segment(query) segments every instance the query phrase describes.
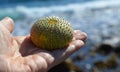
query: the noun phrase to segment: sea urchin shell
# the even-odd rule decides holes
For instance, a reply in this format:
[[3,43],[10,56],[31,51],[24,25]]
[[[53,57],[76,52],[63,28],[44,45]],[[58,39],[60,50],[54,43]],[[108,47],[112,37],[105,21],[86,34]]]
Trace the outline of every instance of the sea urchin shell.
[[67,21],[62,18],[54,16],[50,16],[48,17],[42,18],[36,21],[34,25],[32,26],[31,33],[30,32],[32,42],[38,47],[43,48],[41,49],[52,50],[62,48],[63,48],[68,45],[71,41],[73,37],[73,29],[68,21]]

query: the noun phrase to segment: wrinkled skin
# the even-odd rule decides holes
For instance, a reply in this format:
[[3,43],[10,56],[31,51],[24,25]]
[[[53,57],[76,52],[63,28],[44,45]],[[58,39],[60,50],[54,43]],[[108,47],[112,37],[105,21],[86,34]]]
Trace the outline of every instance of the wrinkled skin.
[[51,68],[63,61],[67,58],[72,54],[82,47],[84,44],[83,40],[85,40],[87,36],[86,33],[82,32],[78,30],[74,30],[73,37],[74,35],[72,42],[65,48],[57,50],[51,51],[41,50],[43,49],[38,48],[31,42],[29,34],[28,36],[12,36],[12,34],[14,27],[14,23],[12,19],[8,17],[6,17],[6,18],[0,21],[0,72],[38,72],[36,71],[42,72],[46,72]]

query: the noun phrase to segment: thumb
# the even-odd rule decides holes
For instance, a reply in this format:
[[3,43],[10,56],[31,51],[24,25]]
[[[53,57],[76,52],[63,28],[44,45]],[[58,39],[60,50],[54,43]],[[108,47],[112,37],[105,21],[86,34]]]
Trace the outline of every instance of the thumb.
[[2,21],[1,19],[1,24],[2,24],[8,29],[10,33],[12,33],[14,28],[14,21],[9,17],[4,18]]

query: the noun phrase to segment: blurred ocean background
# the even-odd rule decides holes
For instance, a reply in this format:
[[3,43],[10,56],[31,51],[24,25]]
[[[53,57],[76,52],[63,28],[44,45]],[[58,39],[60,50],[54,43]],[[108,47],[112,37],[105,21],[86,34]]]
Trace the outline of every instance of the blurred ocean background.
[[0,0],[0,19],[2,19],[7,16],[8,16],[14,19],[15,23],[15,29],[13,33],[13,35],[27,35],[30,33],[30,29],[33,24],[37,19],[47,16],[58,16],[62,17],[70,22],[74,29],[77,29],[85,32],[88,34],[88,38],[86,41],[86,45],[77,52],[70,57],[70,58],[73,62],[73,64],[79,67],[81,71],[72,71],[75,72],[120,72],[120,27],[120,0]]

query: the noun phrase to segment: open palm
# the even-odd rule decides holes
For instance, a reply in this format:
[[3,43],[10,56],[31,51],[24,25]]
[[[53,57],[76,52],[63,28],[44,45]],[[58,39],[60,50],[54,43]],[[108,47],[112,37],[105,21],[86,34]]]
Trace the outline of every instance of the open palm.
[[34,45],[30,39],[30,36],[12,36],[12,34],[11,34],[14,28],[14,23],[12,19],[7,17],[1,21],[0,22],[0,72],[35,72],[39,71],[42,72],[46,72],[51,68],[63,61],[67,58],[73,53],[83,46],[84,44],[83,40],[85,40],[87,36],[85,33],[78,30],[75,30],[73,34],[73,36],[74,36],[72,41],[69,45],[68,47],[62,49],[51,51],[41,50],[43,49],[38,48]]

